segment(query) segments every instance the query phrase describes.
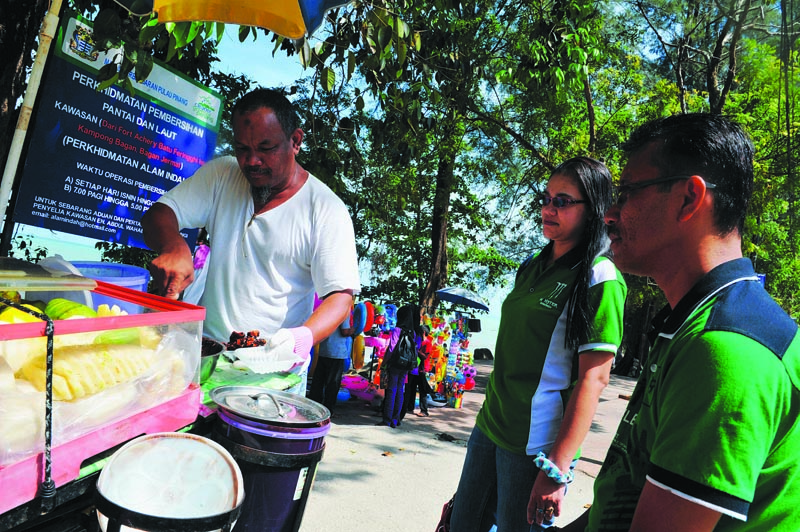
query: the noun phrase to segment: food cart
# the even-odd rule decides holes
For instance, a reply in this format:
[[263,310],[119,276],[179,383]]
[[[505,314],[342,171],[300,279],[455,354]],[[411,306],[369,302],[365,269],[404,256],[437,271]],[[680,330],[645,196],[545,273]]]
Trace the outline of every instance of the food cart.
[[[53,271],[17,259],[0,258],[0,427],[0,530],[47,530],[49,521],[58,523],[54,530],[77,530],[62,516],[87,503],[105,458],[124,442],[142,434],[178,430],[195,422],[202,396],[198,375],[204,309],[100,281]],[[98,316],[97,309],[81,303],[94,295],[99,300],[118,302],[135,311],[123,312],[118,305],[105,305]],[[64,297],[41,300],[56,292]]]

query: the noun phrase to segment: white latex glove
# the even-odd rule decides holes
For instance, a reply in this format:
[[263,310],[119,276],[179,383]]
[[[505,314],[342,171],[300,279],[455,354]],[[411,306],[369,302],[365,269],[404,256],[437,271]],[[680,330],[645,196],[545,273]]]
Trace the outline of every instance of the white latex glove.
[[245,367],[257,373],[269,373],[279,371],[295,371],[307,364],[310,356],[310,350],[313,343],[313,335],[309,328],[301,327],[279,330],[267,340],[266,345],[259,347],[237,349],[234,353],[238,360],[233,367]]

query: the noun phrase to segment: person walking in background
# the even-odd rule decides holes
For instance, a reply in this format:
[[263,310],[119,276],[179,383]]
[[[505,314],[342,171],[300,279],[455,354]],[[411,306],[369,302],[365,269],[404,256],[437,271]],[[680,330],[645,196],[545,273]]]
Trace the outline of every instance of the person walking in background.
[[398,309],[396,327],[392,330],[387,348],[381,364],[381,373],[385,372],[385,391],[383,404],[382,421],[377,424],[395,428],[401,424],[400,415],[403,407],[405,382],[408,372],[412,366],[402,367],[398,365],[400,356],[398,352],[401,340],[407,339],[411,341],[411,349],[416,353],[417,340],[415,330],[419,323],[420,315],[417,307],[413,305],[405,305]]
[[654,120],[637,128],[623,148],[629,157],[606,218],[613,254],[622,271],[655,279],[669,303],[653,321],[650,353],[594,485],[594,502],[586,514],[564,529],[571,531],[797,532],[800,528],[800,460],[800,337],[796,323],[772,300],[759,281],[750,260],[742,256],[742,240],[746,212],[753,189],[753,144],[740,126],[717,114],[685,114]]
[[414,414],[417,392],[419,392],[419,404],[420,412],[416,414],[421,417],[425,417],[429,416],[427,397],[431,391],[427,381],[425,366],[427,360],[430,355],[432,347],[428,334],[427,326],[421,325],[417,329],[417,336],[419,359],[419,364],[412,369],[408,374],[404,395],[404,405],[400,415],[401,422],[407,413]]
[[309,398],[322,404],[331,412],[331,418],[335,417],[334,411],[337,401],[346,361],[351,355],[352,350],[354,329],[350,322],[349,314],[340,326],[329,336],[319,344],[317,359],[309,392]]
[[561,510],[574,459],[590,427],[602,391],[609,381],[612,362],[621,342],[626,284],[607,255],[608,243],[603,217],[612,200],[611,177],[605,165],[588,157],[577,157],[560,164],[553,172],[540,199],[544,235],[550,242],[538,253],[521,264],[513,288],[503,303],[496,345],[494,367],[487,384],[485,400],[477,416],[454,501],[451,523],[453,532],[487,532],[495,523],[500,532],[523,532],[549,526]]

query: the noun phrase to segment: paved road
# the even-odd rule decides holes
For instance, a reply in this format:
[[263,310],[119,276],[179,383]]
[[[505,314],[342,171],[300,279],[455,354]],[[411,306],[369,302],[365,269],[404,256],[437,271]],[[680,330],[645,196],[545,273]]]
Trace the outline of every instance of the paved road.
[[[431,408],[429,418],[409,416],[398,429],[374,425],[379,419],[375,407],[363,401],[353,400],[338,405],[326,443],[325,455],[319,466],[315,482],[309,498],[300,532],[333,532],[377,530],[384,532],[425,532],[434,530],[443,506],[456,489],[466,450],[466,443],[483,400],[486,381],[491,370],[491,362],[475,361],[478,372],[475,389],[465,393],[462,408]],[[632,392],[635,380],[612,375],[611,385],[604,391],[591,431],[583,447],[583,455],[576,469],[576,479],[570,488],[562,523],[568,522],[580,515],[591,501],[593,483],[626,405],[624,397]]]

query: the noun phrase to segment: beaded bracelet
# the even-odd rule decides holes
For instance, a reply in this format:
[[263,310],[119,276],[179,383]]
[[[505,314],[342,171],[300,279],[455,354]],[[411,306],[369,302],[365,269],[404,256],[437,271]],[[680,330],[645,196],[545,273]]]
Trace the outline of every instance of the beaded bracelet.
[[546,474],[550,478],[559,484],[570,484],[574,479],[574,474],[571,469],[564,473],[551,461],[546,456],[543,452],[539,452],[534,461],[534,465]]

